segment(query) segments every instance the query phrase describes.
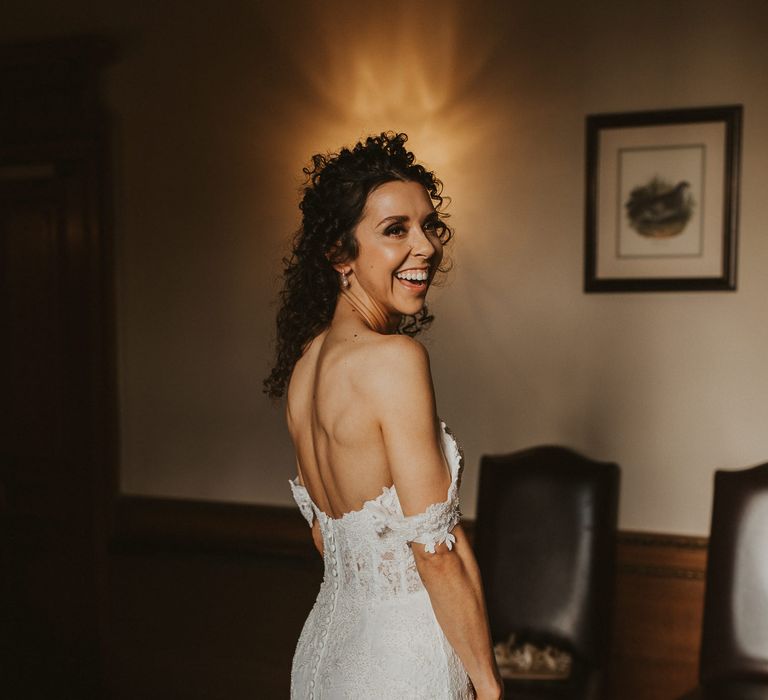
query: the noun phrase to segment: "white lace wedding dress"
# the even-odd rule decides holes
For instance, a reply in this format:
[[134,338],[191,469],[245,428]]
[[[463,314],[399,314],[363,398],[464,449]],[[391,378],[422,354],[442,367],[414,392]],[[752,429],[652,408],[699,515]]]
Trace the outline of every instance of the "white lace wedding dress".
[[451,547],[456,538],[450,533],[460,518],[458,492],[462,466],[461,450],[441,421],[442,448],[451,471],[451,483],[445,501],[431,505],[425,512],[405,518],[394,486],[384,489],[378,497],[366,502],[361,509],[336,518],[329,517],[314,504],[305,488],[294,480],[290,482],[294,498],[310,526],[318,518],[324,545],[324,578],[315,604],[308,616],[298,642],[291,674],[291,698],[298,700],[354,699],[399,700],[461,700],[474,698],[472,687],[463,665],[440,628],[419,575],[409,543],[418,543],[431,553],[439,542]]

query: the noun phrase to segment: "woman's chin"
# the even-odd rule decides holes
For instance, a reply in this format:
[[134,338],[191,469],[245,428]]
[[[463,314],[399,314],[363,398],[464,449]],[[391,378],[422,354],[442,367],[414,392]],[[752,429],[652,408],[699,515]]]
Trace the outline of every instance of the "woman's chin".
[[418,314],[424,307],[426,301],[425,296],[421,298],[412,300],[406,304],[401,304],[397,310],[400,315],[406,315],[413,316]]

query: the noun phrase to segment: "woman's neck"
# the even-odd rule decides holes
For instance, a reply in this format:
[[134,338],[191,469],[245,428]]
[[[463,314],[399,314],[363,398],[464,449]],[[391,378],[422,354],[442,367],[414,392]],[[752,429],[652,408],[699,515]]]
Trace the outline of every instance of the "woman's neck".
[[381,305],[363,291],[341,288],[340,297],[344,299],[353,313],[357,315],[370,329],[383,334],[390,334],[395,332],[399,325],[400,318],[388,315]]

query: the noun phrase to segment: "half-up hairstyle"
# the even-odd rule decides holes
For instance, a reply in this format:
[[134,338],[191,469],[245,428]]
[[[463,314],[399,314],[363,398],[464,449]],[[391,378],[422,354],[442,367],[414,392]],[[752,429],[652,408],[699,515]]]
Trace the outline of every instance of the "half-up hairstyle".
[[[312,156],[312,166],[303,170],[306,177],[300,208],[302,215],[301,225],[294,237],[291,254],[284,259],[283,284],[277,318],[276,356],[274,368],[264,382],[264,390],[272,399],[283,396],[295,364],[310,341],[328,326],[334,313],[339,294],[339,280],[333,264],[354,260],[358,253],[354,230],[361,219],[369,194],[382,184],[392,181],[417,182],[424,186],[438,212],[443,202],[441,182],[434,174],[415,162],[414,154],[404,147],[408,137],[403,133],[383,132],[356,144],[352,149],[342,148],[338,153]],[[432,319],[425,306],[418,315],[404,317],[398,332],[414,335],[431,323]],[[442,213],[438,228],[439,238],[444,245],[454,233],[442,220],[447,214]]]

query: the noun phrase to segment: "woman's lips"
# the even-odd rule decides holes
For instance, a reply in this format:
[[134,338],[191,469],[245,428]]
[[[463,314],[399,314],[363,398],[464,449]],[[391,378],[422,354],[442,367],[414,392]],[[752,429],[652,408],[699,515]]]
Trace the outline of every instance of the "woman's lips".
[[396,281],[400,283],[402,286],[411,291],[419,292],[423,292],[427,290],[428,286],[428,281],[423,281],[419,283],[414,282],[396,277],[395,276]]

